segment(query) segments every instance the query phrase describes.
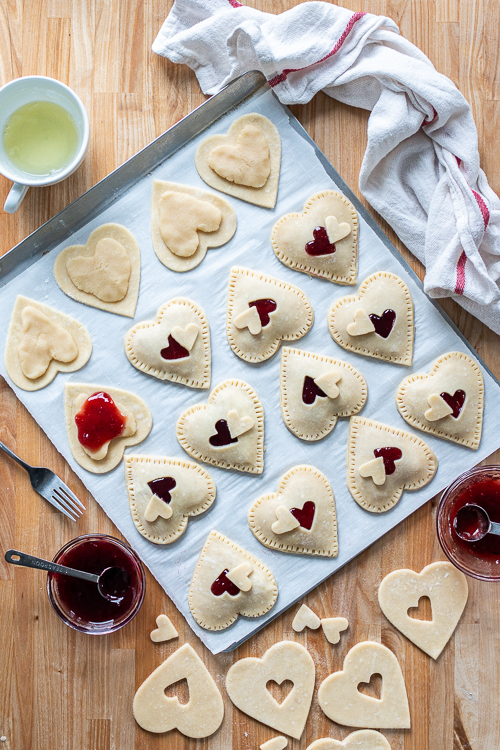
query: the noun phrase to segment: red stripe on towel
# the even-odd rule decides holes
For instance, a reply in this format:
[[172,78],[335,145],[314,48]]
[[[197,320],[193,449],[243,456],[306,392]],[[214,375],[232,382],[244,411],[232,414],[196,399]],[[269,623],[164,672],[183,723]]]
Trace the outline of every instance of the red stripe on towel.
[[236,0],[228,0],[228,1],[233,8],[237,8],[242,7],[242,4]]
[[455,293],[461,295],[464,293],[465,283],[465,266],[467,259],[465,251],[462,252],[458,261],[456,271],[456,280]]
[[435,121],[438,116],[438,114],[434,107],[432,107],[433,111],[433,117],[429,120],[424,119],[422,126],[426,126],[429,125]]
[[487,206],[480,194],[471,188],[472,191],[480,209],[483,218],[485,229],[487,228],[490,218],[490,214]]

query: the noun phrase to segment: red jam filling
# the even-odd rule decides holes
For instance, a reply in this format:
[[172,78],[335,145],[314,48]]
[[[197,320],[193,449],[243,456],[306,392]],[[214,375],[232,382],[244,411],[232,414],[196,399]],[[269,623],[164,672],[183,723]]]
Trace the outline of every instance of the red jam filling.
[[299,522],[300,526],[306,529],[306,530],[310,530],[313,524],[315,513],[315,503],[311,501],[306,501],[301,509],[297,508],[291,508],[290,512]]
[[174,489],[176,485],[176,481],[171,477],[162,477],[153,480],[147,483],[153,494],[169,505],[171,499],[170,491]]
[[396,468],[395,461],[402,458],[402,452],[399,448],[393,447],[382,447],[373,451],[376,458],[383,457],[384,467],[386,475],[391,475],[395,472]]
[[327,396],[321,388],[316,385],[313,378],[309,376],[305,376],[304,381],[302,392],[302,399],[305,404],[310,405],[314,403],[317,397],[326,398]]
[[452,395],[446,392],[441,393],[440,396],[449,406],[452,410],[451,416],[456,419],[458,418],[462,410],[466,397],[466,393],[462,390],[456,390],[454,394]]
[[160,353],[162,358],[166,360],[175,360],[190,357],[190,352],[186,349],[173,338],[171,334],[168,337],[168,346],[162,349]]
[[[500,523],[500,480],[490,476],[475,480],[458,493],[450,510],[449,521],[451,536],[455,545],[466,552],[471,553],[487,560],[496,565],[500,565],[500,536],[488,533],[482,540],[468,542],[459,538],[455,530],[454,524],[458,511],[466,505],[474,504],[478,505],[486,511],[492,522]],[[462,523],[472,539],[479,528],[479,520],[476,514],[465,515],[463,522],[461,513],[459,517],[462,531]]]
[[110,396],[104,392],[97,392],[88,397],[75,417],[78,433],[78,439],[81,445],[93,452],[97,451],[106,443],[122,434],[128,418],[121,413]]
[[216,596],[220,596],[226,591],[230,596],[235,596],[240,593],[240,589],[231,581],[227,577],[228,569],[224,569],[220,575],[214,581],[211,586],[211,592]]
[[369,314],[369,317],[375,329],[375,332],[384,339],[388,338],[394,326],[396,319],[396,313],[392,309],[388,309],[383,312],[382,317],[375,314]]
[[277,304],[274,300],[270,299],[260,299],[253,301],[249,302],[249,307],[254,307],[257,309],[262,327],[266,327],[270,321],[270,314],[277,309]]
[[209,439],[209,442],[212,446],[217,447],[225,446],[234,443],[238,442],[238,438],[232,438],[228,425],[226,420],[220,419],[215,423],[216,434],[211,436]]
[[330,242],[326,228],[318,225],[313,231],[313,240],[309,242],[305,245],[305,252],[311,256],[319,256],[332,254],[336,252],[336,248],[335,244]]

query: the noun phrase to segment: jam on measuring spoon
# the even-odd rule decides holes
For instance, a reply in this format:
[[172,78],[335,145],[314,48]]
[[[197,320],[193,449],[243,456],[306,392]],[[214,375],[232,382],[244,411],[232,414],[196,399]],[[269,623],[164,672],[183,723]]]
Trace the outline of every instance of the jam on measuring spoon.
[[395,472],[396,468],[395,461],[401,459],[403,454],[399,448],[393,447],[383,447],[375,450],[373,452],[376,458],[383,457],[384,467],[386,475],[391,475]]
[[463,390],[457,389],[453,395],[446,392],[441,393],[440,396],[448,405],[452,410],[451,416],[456,419],[458,418],[462,410],[466,398],[466,394]]
[[234,443],[238,442],[238,438],[232,438],[226,419],[220,419],[215,423],[216,434],[211,436],[209,439],[210,444],[215,447],[220,447],[228,445]]
[[211,586],[211,592],[216,596],[221,596],[225,591],[231,596],[235,596],[240,593],[240,589],[228,578],[226,574],[230,571],[226,567],[221,573],[214,581]]
[[319,256],[332,254],[336,252],[336,248],[335,244],[330,242],[326,228],[318,225],[313,231],[313,240],[309,242],[305,245],[305,252],[311,256]]
[[147,483],[152,492],[163,501],[168,504],[171,502],[171,496],[170,491],[176,487],[176,480],[171,477],[161,477],[152,480]]
[[315,513],[315,503],[311,501],[306,501],[301,509],[299,508],[291,508],[290,512],[299,522],[300,526],[306,529],[306,530],[310,530],[313,524]]
[[190,352],[175,340],[170,333],[168,337],[168,346],[160,350],[161,357],[166,360],[176,360],[189,357],[190,356]]
[[277,310],[277,304],[274,300],[270,299],[258,299],[248,303],[249,307],[254,307],[257,309],[262,327],[266,327],[270,321],[270,314]]
[[327,398],[327,394],[315,383],[313,378],[309,376],[305,376],[303,385],[302,394],[302,399],[305,404],[310,405],[314,403],[317,397]]
[[[462,491],[457,494],[449,513],[449,526],[454,544],[470,553],[470,552],[495,564],[500,564],[500,537],[497,532],[482,534],[485,530],[485,517],[481,510],[486,512],[488,518],[492,524],[500,524],[500,481],[493,476],[478,478],[464,487]],[[474,509],[479,505],[479,512]]]
[[81,445],[93,452],[98,451],[104,444],[121,435],[126,425],[127,417],[119,411],[111,397],[106,392],[97,392],[88,397],[75,417],[78,433],[78,439]]
[[386,309],[381,316],[372,313],[368,315],[375,329],[375,332],[384,339],[388,338],[394,326],[396,319],[396,314],[394,310],[390,309]]

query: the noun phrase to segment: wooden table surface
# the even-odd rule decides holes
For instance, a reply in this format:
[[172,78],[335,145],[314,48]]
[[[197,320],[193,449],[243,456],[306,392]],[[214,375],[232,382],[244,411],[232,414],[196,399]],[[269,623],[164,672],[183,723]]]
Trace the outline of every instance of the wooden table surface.
[[[46,595],[44,574],[1,564],[0,569],[0,600],[2,639],[0,650],[0,750],[195,750],[253,750],[277,733],[232,708],[224,689],[224,673],[236,658],[259,655],[283,637],[308,645],[317,666],[317,685],[331,672],[339,669],[350,646],[369,637],[392,648],[403,668],[412,718],[411,731],[384,731],[394,750],[498,750],[500,746],[499,691],[500,586],[469,580],[469,602],[455,634],[436,663],[398,633],[382,616],[376,599],[380,578],[399,567],[418,569],[443,557],[434,532],[436,498],[304,599],[321,616],[344,615],[350,624],[338,647],[329,645],[320,631],[295,634],[290,628],[295,606],[233,653],[214,657],[206,650],[149,573],[144,607],[132,623],[114,635],[94,638],[71,631],[53,613]],[[30,191],[15,217],[0,212],[0,254],[4,253],[204,100],[192,71],[152,54],[150,47],[171,5],[169,0],[0,0],[0,85],[20,76],[39,74],[55,77],[71,86],[82,99],[90,115],[91,135],[87,158],[76,173],[60,185]],[[440,71],[452,78],[471,104],[478,126],[481,161],[493,188],[500,192],[500,150],[497,137],[500,120],[499,0],[346,0],[345,7],[392,16],[405,36],[425,52]],[[82,497],[88,509],[76,527],[31,491],[26,474],[11,461],[0,458],[0,534],[2,551],[12,546],[48,558],[77,533],[97,532],[118,534],[112,523],[86,491],[4,381],[0,379],[0,438],[32,464],[50,466]],[[208,740],[187,740],[175,730],[165,735],[152,735],[137,727],[131,714],[134,691],[156,666],[184,642],[191,643],[209,668],[223,694],[227,712],[221,729]],[[366,141],[367,112],[349,108],[319,93],[310,104],[291,109],[350,186],[360,197],[357,182]],[[495,374],[500,378],[500,353],[497,336],[449,300],[442,305]],[[329,721],[320,711],[315,693],[304,737],[288,745],[296,750],[321,737],[344,738],[350,731]],[[148,636],[160,611],[169,614],[181,634],[177,641],[154,645]],[[296,4],[293,0],[249,0],[248,5],[278,13]],[[383,221],[375,217],[420,276],[422,270]],[[1,206],[11,185],[0,175]],[[487,463],[500,462],[496,454]]]

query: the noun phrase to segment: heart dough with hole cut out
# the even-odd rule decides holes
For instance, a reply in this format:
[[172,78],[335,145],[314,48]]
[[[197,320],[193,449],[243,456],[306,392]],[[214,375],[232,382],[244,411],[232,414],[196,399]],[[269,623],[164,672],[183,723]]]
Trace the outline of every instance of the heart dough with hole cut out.
[[265,208],[273,208],[276,202],[279,180],[281,157],[281,142],[278,130],[268,118],[256,113],[249,113],[235,120],[231,125],[227,133],[210,136],[202,141],[196,152],[195,163],[199,175],[209,186],[229,195]]
[[356,210],[350,201],[338,191],[325,190],[311,196],[306,202],[302,213],[294,213],[288,214],[279,219],[272,229],[271,241],[275,254],[281,262],[295,270],[329,280],[338,284],[355,284],[357,273],[358,219]]
[[[328,325],[332,338],[345,349],[360,354],[403,365],[411,365],[413,356],[414,330],[414,314],[412,297],[406,284],[397,276],[388,272],[378,272],[363,280],[356,296],[344,297],[334,302],[327,313]],[[360,314],[366,322],[367,316],[372,325],[367,333],[366,328],[361,326]]]
[[[314,467],[307,465],[300,465],[294,467],[280,479],[277,492],[264,495],[254,502],[248,511],[248,522],[252,532],[259,542],[272,549],[284,552],[333,557],[338,555],[337,526],[334,495],[330,485],[324,474]],[[288,530],[281,525],[277,525],[282,507],[298,520],[299,524]]]
[[[307,650],[297,642],[284,641],[274,645],[266,651],[262,658],[253,657],[241,659],[231,666],[226,675],[226,688],[231,701],[243,712],[266,725],[297,739],[302,735],[309,712],[314,688],[315,670],[313,659]],[[276,701],[267,688],[267,683],[272,681],[280,685],[288,679],[294,684],[292,689],[280,704]]]
[[[212,735],[221,725],[224,714],[224,708],[222,698],[215,682],[200,658],[189,644],[184,644],[165,660],[142,684],[136,692],[133,703],[133,712],[136,722],[144,729],[150,732],[161,733],[177,728],[181,733],[190,738],[203,738]],[[169,697],[165,695],[166,688],[184,679],[188,682],[189,698],[187,704],[181,704],[177,697]]]
[[484,402],[484,382],[481,369],[474,359],[461,352],[449,352],[434,362],[429,374],[416,373],[403,380],[398,389],[396,397],[397,407],[401,415],[411,426],[444,439],[466,446],[475,450],[479,447],[481,437]]
[[[322,683],[318,692],[318,700],[321,708],[328,718],[342,725],[355,727],[397,729],[410,728],[410,716],[407,695],[401,668],[395,655],[387,648],[379,643],[368,641],[357,644],[350,650],[344,660],[343,669],[328,676]],[[357,687],[362,683],[369,683],[374,674],[380,674],[382,678],[381,699],[362,694]]]
[[371,729],[365,729],[357,731],[351,733],[342,741],[330,738],[322,738],[315,741],[308,746],[306,750],[391,750],[391,746],[385,737],[380,733]]
[[178,637],[178,632],[168,616],[164,614],[160,614],[156,619],[157,628],[150,633],[150,637],[153,642],[164,642]]
[[[449,562],[436,562],[427,566],[419,573],[409,569],[396,570],[387,575],[380,584],[378,593],[379,603],[383,613],[391,623],[416,645],[434,659],[437,659],[456,628],[468,599],[468,588],[466,576]],[[431,603],[432,620],[421,620],[408,616],[408,609],[418,606],[421,597],[428,597]]]
[[158,310],[154,321],[144,321],[133,326],[126,334],[124,340],[125,353],[130,363],[139,370],[159,379],[180,383],[192,388],[206,389],[210,386],[211,368],[211,350],[209,325],[205,312],[198,304],[187,298],[177,297],[162,305]]
[[57,283],[64,293],[75,300],[99,309],[128,317],[134,317],[139,292],[140,274],[140,247],[131,232],[123,226],[115,223],[109,223],[96,228],[90,235],[85,245],[75,245],[67,247],[59,253],[54,264],[54,275]]

